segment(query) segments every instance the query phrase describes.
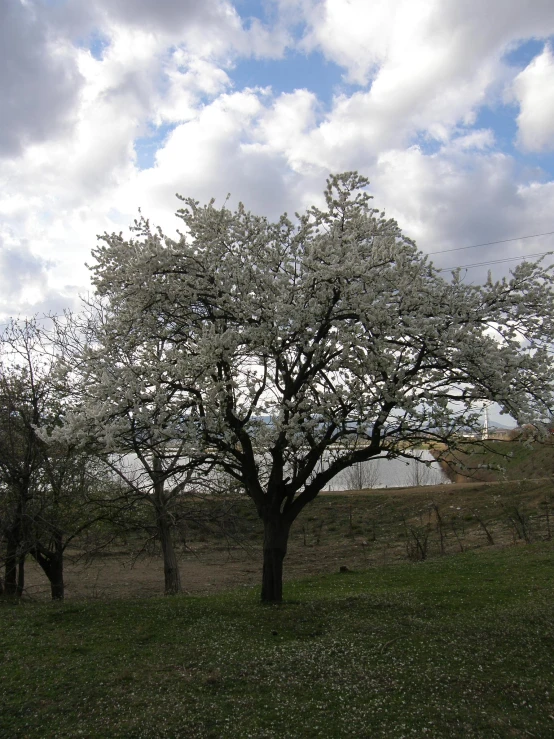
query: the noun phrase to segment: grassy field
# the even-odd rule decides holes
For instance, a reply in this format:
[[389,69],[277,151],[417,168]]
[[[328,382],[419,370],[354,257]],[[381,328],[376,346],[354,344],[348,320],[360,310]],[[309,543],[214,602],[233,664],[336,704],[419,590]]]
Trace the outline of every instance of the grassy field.
[[317,577],[288,584],[283,606],[261,606],[251,588],[210,597],[184,597],[47,604],[29,602],[0,607],[0,737],[7,739],[154,737],[436,737],[552,737],[554,733],[554,549],[550,541],[538,544],[480,548],[454,556]]

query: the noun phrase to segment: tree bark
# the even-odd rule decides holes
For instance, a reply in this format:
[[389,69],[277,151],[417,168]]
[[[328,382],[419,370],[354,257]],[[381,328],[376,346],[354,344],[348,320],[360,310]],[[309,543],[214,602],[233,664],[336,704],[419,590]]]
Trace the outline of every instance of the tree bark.
[[52,600],[64,600],[64,595],[63,556],[64,552],[62,538],[62,534],[56,534],[54,544],[54,551],[39,550],[36,546],[31,552],[33,556],[47,577],[50,583]]
[[25,559],[26,550],[22,546],[24,537],[23,528],[23,523],[25,504],[28,498],[27,489],[26,487],[23,492],[19,489],[20,498],[13,516],[13,519],[5,535],[6,541],[5,575],[4,582],[4,595],[11,597],[21,597],[24,591]]
[[7,538],[5,565],[4,590],[5,595],[9,597],[15,597],[21,594],[19,590],[18,563],[18,557],[17,553],[18,545],[18,537],[13,534],[13,532],[9,532]]
[[50,580],[52,600],[64,600],[64,590],[63,567],[63,558],[59,558],[55,563],[55,567],[53,567],[52,577]]
[[17,586],[17,597],[21,597],[24,591],[25,571],[25,566],[26,552],[20,554],[18,558]]
[[287,546],[290,527],[290,523],[284,520],[280,511],[273,514],[265,514],[264,519],[263,569],[261,600],[268,603],[278,603],[282,602],[283,561],[287,551]]
[[172,524],[166,511],[160,511],[158,515],[157,525],[163,553],[164,569],[165,595],[171,595],[180,593],[182,589],[180,575],[177,558],[173,542],[172,531]]
[[164,490],[165,486],[161,460],[154,455],[153,462],[154,503],[156,514],[156,522],[163,553],[164,571],[165,595],[173,595],[181,592],[182,588],[178,564],[172,536],[173,522],[167,508],[168,500]]

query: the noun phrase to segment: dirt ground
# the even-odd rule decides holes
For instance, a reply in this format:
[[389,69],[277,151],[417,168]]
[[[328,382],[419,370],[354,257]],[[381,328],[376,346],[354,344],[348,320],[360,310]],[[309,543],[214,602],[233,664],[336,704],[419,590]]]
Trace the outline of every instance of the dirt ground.
[[[82,561],[72,562],[70,555],[65,569],[66,599],[87,599],[129,597],[149,597],[163,594],[163,565],[161,557],[142,556],[133,561],[129,555],[120,554],[97,557],[89,563]],[[239,547],[216,550],[212,547],[195,548],[195,552],[181,555],[180,564],[181,581],[185,592],[192,595],[214,593],[242,586],[256,585],[261,581],[262,553],[256,549],[247,552]],[[311,575],[335,572],[343,565],[352,569],[369,566],[375,557],[375,552],[369,553],[368,548],[362,541],[349,541],[330,545],[304,546],[294,543],[290,546],[285,563],[285,582]],[[49,586],[43,573],[30,559],[26,567],[26,596],[33,599],[50,599]],[[380,556],[386,561],[388,554],[384,547]]]
[[[86,562],[71,553],[66,554],[65,578],[67,600],[81,599],[149,597],[163,594],[163,565],[161,557],[144,555],[136,558],[127,553],[110,552]],[[314,535],[303,538],[301,532],[303,521],[311,521],[309,515],[296,523],[297,531],[291,538],[284,568],[285,582],[313,575],[337,572],[342,565],[354,570],[406,559],[405,542],[390,540],[367,541],[366,534],[344,536],[344,531],[322,537],[321,543],[314,543]],[[180,559],[181,578],[184,591],[191,595],[215,593],[238,587],[257,585],[261,582],[262,557],[261,544],[255,543],[242,547],[226,545],[217,539],[206,542],[198,541],[190,543],[190,549],[182,553]],[[386,496],[393,504],[401,508],[403,499],[433,500],[446,509],[453,509],[452,502],[464,508],[480,496],[482,488],[490,497],[491,483],[474,482],[418,487],[373,490],[320,493],[321,504],[329,496],[340,496],[349,499],[353,496]],[[26,598],[43,600],[50,599],[49,583],[40,568],[30,558],[26,565]],[[493,490],[501,490],[504,483],[492,483]],[[534,483],[541,489],[541,480],[530,481],[526,484]],[[482,537],[482,532],[477,530],[476,535]]]

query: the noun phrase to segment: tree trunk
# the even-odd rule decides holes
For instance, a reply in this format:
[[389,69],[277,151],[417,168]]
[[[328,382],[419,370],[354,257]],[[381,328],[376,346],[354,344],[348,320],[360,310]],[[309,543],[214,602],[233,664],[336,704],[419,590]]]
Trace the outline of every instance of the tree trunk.
[[6,596],[14,597],[19,595],[17,566],[18,564],[18,559],[17,552],[18,544],[17,537],[14,536],[9,532],[7,538],[5,565],[4,591]]
[[63,566],[63,557],[56,557],[52,565],[52,577],[50,578],[51,592],[52,600],[64,600],[64,589]]
[[52,552],[43,549],[42,553],[36,546],[31,552],[33,556],[46,575],[50,583],[52,600],[64,600],[63,556],[64,552],[61,534],[56,534],[54,544],[55,548]]
[[172,527],[170,519],[165,510],[158,513],[158,519],[157,524],[162,548],[164,565],[165,595],[171,595],[180,593],[182,589],[178,563],[172,537]]
[[51,594],[52,600],[64,600],[64,577],[63,573],[64,557],[63,536],[60,531],[56,531],[55,536],[55,549],[50,560],[50,573],[49,577],[51,588]]
[[5,564],[4,595],[11,597],[20,597],[24,589],[24,574],[25,552],[21,554],[23,539],[23,527],[22,523],[24,508],[24,503],[20,500],[15,511],[13,521],[6,533],[6,553]]
[[18,562],[17,585],[17,596],[20,597],[22,596],[24,590],[25,570],[25,565],[26,553],[24,553],[19,555]]
[[283,520],[281,513],[277,512],[273,515],[267,514],[264,519],[263,570],[261,600],[268,603],[278,603],[282,601],[283,560],[286,555],[290,524]]
[[182,589],[178,564],[172,537],[173,522],[167,508],[168,499],[165,493],[165,485],[163,476],[162,461],[155,455],[153,461],[154,504],[156,513],[156,522],[163,553],[165,590],[165,596],[180,593]]

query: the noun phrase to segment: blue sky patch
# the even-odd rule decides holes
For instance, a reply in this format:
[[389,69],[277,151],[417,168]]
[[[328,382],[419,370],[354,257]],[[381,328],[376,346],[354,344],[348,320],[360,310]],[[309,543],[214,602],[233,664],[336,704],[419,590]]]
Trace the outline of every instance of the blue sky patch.
[[439,152],[443,146],[443,142],[436,139],[423,132],[419,132],[410,142],[410,146],[417,146],[425,156],[430,156]]
[[554,180],[554,152],[529,153],[517,151],[514,155],[523,181],[532,182],[545,182]]
[[518,108],[516,104],[512,105],[499,104],[492,106],[484,106],[479,109],[476,121],[470,129],[491,129],[494,133],[497,148],[506,153],[513,153],[515,140],[517,135],[517,128],[516,119],[518,112]]
[[517,145],[517,116],[519,112],[518,106],[514,104],[506,105],[499,104],[495,106],[485,106],[480,109],[475,124],[472,128],[490,128],[495,134],[495,149],[513,157],[520,172],[528,174],[523,178],[535,181],[541,181],[554,178],[554,152],[542,152],[536,153],[522,151]]
[[329,109],[332,103],[333,96],[341,92],[350,95],[360,88],[355,85],[346,84],[342,79],[343,71],[338,65],[328,61],[318,52],[313,52],[307,55],[290,51],[285,58],[279,60],[263,59],[250,59],[239,61],[233,69],[227,71],[237,90],[247,87],[262,87],[271,86],[274,94],[285,93],[291,93],[299,89],[306,89],[314,93],[322,104]]
[[246,20],[249,18],[256,18],[265,23],[270,23],[274,18],[276,14],[275,6],[267,0],[235,0],[234,5],[236,10],[242,19]]
[[[510,66],[525,68],[537,55],[541,54],[547,41],[546,39],[531,39],[521,43],[518,47],[513,49],[506,54],[504,58]],[[552,37],[548,40],[552,43]]]
[[91,54],[96,60],[101,61],[104,55],[104,51],[110,44],[109,38],[98,30],[93,30],[87,37],[79,39],[76,42],[79,47],[89,50]]
[[158,149],[161,148],[165,140],[169,134],[178,124],[164,124],[158,127],[152,127],[151,132],[145,136],[135,139],[134,143],[134,147],[136,155],[136,165],[140,170],[152,168],[155,164],[155,156]]

